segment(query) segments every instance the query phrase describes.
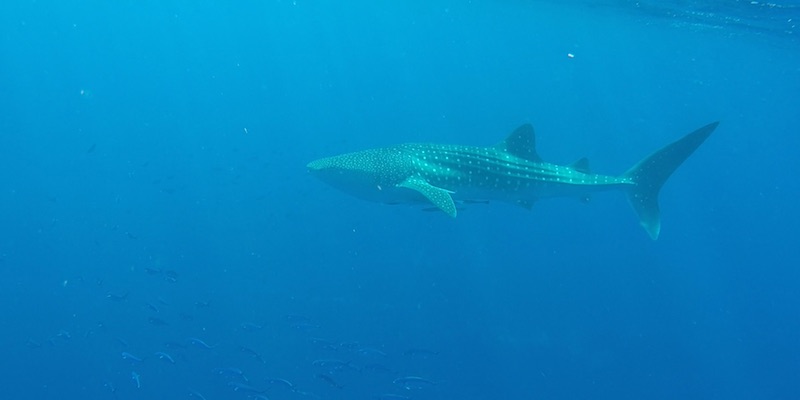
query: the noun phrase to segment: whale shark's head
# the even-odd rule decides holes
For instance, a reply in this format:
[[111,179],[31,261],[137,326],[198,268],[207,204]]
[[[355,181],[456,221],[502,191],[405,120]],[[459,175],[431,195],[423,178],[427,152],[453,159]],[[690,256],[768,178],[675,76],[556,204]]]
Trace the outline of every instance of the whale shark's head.
[[366,200],[383,202],[387,200],[387,192],[393,189],[408,176],[407,170],[403,165],[403,154],[395,148],[385,148],[368,150],[319,159],[311,162],[307,166],[308,170],[315,176],[327,184],[349,194]]
[[366,152],[359,152],[357,153],[351,153],[314,160],[307,165],[308,170],[316,177],[328,184],[343,190],[355,186],[370,186],[376,184],[378,174],[374,171],[373,163]]

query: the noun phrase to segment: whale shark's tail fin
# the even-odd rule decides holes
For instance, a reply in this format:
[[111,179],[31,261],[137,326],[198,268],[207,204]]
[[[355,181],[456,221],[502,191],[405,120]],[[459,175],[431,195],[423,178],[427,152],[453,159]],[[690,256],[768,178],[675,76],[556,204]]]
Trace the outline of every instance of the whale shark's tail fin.
[[660,214],[658,202],[658,195],[662,186],[671,175],[709,136],[715,129],[720,122],[714,122],[696,130],[677,141],[666,146],[640,161],[626,172],[623,177],[630,178],[635,184],[627,191],[628,199],[638,216],[641,224],[654,241],[658,238],[660,230]]

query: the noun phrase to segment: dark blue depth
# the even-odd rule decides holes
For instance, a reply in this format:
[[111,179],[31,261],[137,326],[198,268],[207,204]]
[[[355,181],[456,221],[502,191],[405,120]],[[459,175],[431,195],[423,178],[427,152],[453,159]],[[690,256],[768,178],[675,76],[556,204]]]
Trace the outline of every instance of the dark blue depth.
[[[0,6],[0,311],[3,320],[0,388],[7,399],[415,399],[800,399],[800,273],[798,193],[800,102],[799,6],[796,2],[468,1],[122,1],[60,2],[45,0],[5,2]],[[304,168],[309,161],[345,152],[412,141],[490,146],[525,122],[535,126],[538,152],[545,160],[564,165],[586,156],[595,172],[617,176],[649,153],[699,127],[719,119],[719,129],[669,180],[661,192],[662,229],[658,242],[648,239],[621,193],[596,193],[588,204],[567,198],[538,201],[530,211],[508,204],[471,204],[452,219],[443,213],[360,201],[319,183]]]

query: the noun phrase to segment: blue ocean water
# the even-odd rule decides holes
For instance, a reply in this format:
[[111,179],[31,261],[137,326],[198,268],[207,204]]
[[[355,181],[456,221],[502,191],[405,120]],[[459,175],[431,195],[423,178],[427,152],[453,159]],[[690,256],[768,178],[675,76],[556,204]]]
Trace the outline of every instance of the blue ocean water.
[[[799,3],[735,1],[362,1],[27,1],[0,4],[0,224],[1,397],[9,399],[565,399],[800,399],[800,261],[797,212],[800,84]],[[662,231],[658,242],[648,239],[621,193],[598,193],[588,205],[572,199],[542,200],[529,211],[509,204],[471,205],[454,218],[413,207],[374,204],[352,198],[312,178],[304,166],[314,158],[410,141],[491,146],[524,122],[536,127],[538,151],[545,160],[565,165],[586,155],[597,173],[619,174],[654,150],[703,125],[722,121],[714,135],[674,174],[661,193]]]

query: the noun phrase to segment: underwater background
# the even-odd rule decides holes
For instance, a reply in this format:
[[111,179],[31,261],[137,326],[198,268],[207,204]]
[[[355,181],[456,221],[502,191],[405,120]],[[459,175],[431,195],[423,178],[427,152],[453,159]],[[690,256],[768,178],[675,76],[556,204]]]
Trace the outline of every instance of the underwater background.
[[[797,207],[800,136],[800,3],[791,1],[353,1],[25,1],[0,4],[0,315],[0,385],[5,399],[604,399],[800,399],[800,214]],[[313,178],[304,167],[312,159],[407,141],[491,146],[524,122],[536,127],[538,154],[559,165],[587,156],[595,172],[618,175],[649,153],[699,127],[717,120],[722,122],[707,142],[674,174],[661,193],[662,227],[660,239],[651,242],[620,192],[600,193],[587,204],[570,198],[538,201],[531,211],[508,204],[471,204],[455,218],[414,207],[376,204],[349,197]]]

